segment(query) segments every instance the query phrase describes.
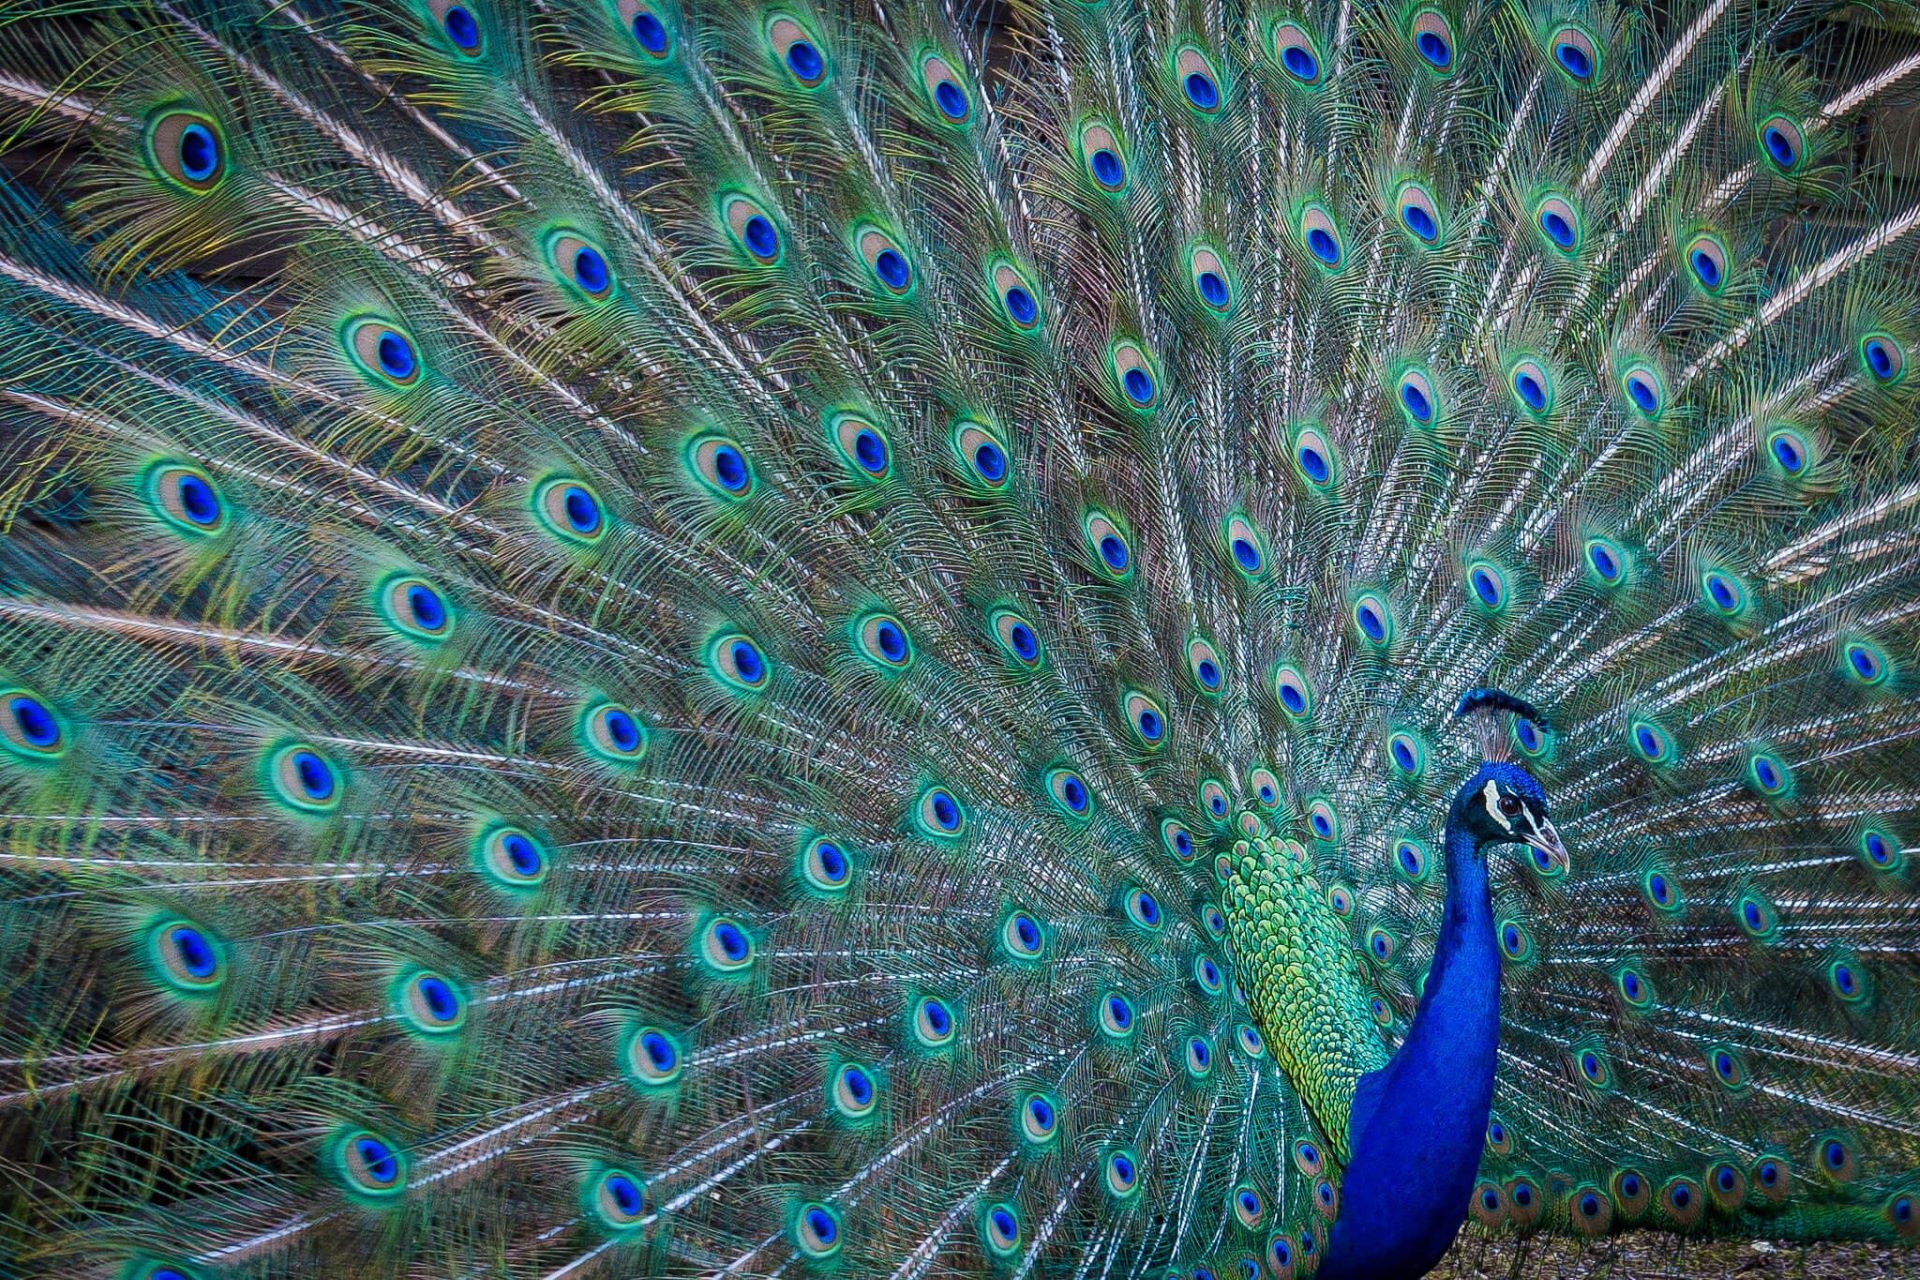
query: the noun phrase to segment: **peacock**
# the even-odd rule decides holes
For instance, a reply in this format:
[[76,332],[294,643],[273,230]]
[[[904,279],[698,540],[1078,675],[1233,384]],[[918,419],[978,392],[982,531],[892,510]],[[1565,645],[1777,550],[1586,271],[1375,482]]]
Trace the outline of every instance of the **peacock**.
[[0,28],[0,1275],[107,1280],[665,1276],[1274,1280],[1423,1276],[1459,1237],[1640,1231],[1792,1241],[1920,1242],[1920,269],[1920,143],[1898,113],[1920,96],[1920,11],[1759,0],[11,0]]

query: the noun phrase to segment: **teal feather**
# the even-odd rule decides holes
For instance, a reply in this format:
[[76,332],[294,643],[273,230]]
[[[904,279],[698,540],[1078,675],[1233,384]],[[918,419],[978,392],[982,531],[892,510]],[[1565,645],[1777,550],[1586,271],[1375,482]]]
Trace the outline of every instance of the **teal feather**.
[[[1912,359],[1920,356],[1920,231],[1897,114],[1920,78],[1905,7],[1841,20],[1795,3],[1214,5],[1138,0],[732,6],[645,0],[210,0],[152,5],[30,0],[0,30],[0,1273],[77,1277],[1094,1274],[1212,1277],[1422,1273],[1455,1236],[1630,1231],[1908,1245],[1920,1237],[1920,916],[1915,916],[1920,636]],[[1488,1028],[1437,1057],[1435,1027]]]

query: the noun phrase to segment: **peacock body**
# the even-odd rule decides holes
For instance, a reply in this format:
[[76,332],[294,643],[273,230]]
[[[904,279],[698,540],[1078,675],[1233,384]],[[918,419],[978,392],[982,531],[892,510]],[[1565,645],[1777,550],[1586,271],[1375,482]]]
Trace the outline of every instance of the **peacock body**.
[[756,5],[630,0],[20,0],[0,16],[0,1175],[0,1274],[163,1280],[272,1276],[1057,1275],[1243,1280],[1424,1274],[1460,1228],[1908,1240],[1920,1235],[1920,909],[1908,850],[1920,836],[1920,464],[1909,363],[1920,351],[1920,238],[1911,141],[1883,122],[1920,89],[1910,10],[1832,12],[1795,1],[1045,0]]

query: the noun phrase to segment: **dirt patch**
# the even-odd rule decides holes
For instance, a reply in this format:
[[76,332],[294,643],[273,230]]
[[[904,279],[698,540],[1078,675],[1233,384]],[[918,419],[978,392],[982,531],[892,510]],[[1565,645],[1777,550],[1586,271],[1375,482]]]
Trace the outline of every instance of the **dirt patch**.
[[1463,1237],[1431,1277],[1458,1280],[1695,1280],[1737,1276],[1744,1280],[1915,1280],[1920,1277],[1920,1250],[1894,1249],[1872,1244],[1805,1244],[1747,1240],[1691,1240],[1655,1232],[1633,1232],[1591,1242],[1542,1237],[1521,1240]]

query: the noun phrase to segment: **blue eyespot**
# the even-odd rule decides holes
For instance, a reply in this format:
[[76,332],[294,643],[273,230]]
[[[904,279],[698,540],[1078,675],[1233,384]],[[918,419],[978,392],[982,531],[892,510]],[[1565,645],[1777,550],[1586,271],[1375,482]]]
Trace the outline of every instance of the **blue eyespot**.
[[1650,725],[1642,724],[1635,727],[1633,731],[1633,739],[1636,748],[1643,757],[1651,761],[1663,759],[1667,753],[1667,746],[1662,736],[1657,729]]
[[480,836],[474,845],[474,860],[478,868],[501,888],[516,891],[529,889],[543,882],[547,871],[547,856],[530,835],[515,828],[503,826],[488,827]]
[[1102,1002],[1101,1015],[1103,1028],[1109,1035],[1124,1036],[1131,1031],[1134,1020],[1134,1013],[1131,1003],[1122,994],[1111,994]]
[[1316,227],[1308,230],[1307,241],[1310,251],[1325,264],[1337,265],[1340,259],[1339,245],[1330,232],[1322,228]]
[[1093,152],[1089,160],[1090,167],[1096,180],[1103,186],[1111,188],[1119,187],[1124,179],[1124,168],[1122,162],[1116,152],[1107,148],[1102,148]]
[[1020,1226],[1016,1215],[1011,1207],[1006,1205],[995,1205],[989,1209],[985,1217],[984,1232],[989,1249],[996,1254],[1005,1255],[1017,1249],[1021,1242]]
[[963,83],[949,62],[939,54],[928,54],[920,60],[919,75],[922,86],[928,93],[932,103],[944,122],[951,125],[965,124],[971,116],[971,104]]
[[1400,867],[1409,878],[1419,879],[1425,871],[1425,859],[1419,846],[1409,840],[1401,840],[1396,847],[1396,857]]
[[1606,543],[1597,539],[1589,541],[1586,549],[1589,561],[1594,571],[1604,582],[1611,583],[1617,582],[1622,574],[1622,563],[1616,552]]
[[904,256],[895,250],[889,248],[878,254],[872,263],[875,273],[887,287],[895,291],[904,290],[911,280],[911,272]]
[[221,953],[212,938],[199,927],[183,921],[174,921],[162,927],[156,935],[160,961],[168,975],[183,988],[209,988],[221,984]]
[[1403,381],[1399,389],[1400,399],[1407,412],[1417,421],[1423,424],[1430,422],[1433,415],[1433,409],[1430,397],[1426,389],[1414,380],[1408,379]]
[[1703,585],[1711,603],[1721,612],[1730,613],[1740,610],[1745,601],[1745,593],[1734,580],[1724,573],[1713,571],[1704,575]]
[[863,469],[877,475],[887,469],[887,444],[879,436],[870,428],[853,437],[853,455]]
[[951,792],[942,787],[935,786],[923,792],[918,803],[916,821],[923,834],[944,840],[958,836],[965,823],[965,811]]
[[533,495],[533,512],[547,530],[565,541],[580,544],[596,542],[605,532],[606,522],[603,506],[596,494],[585,483],[564,479],[552,479],[537,486]]
[[983,478],[990,482],[996,482],[1004,478],[1006,471],[1006,458],[1004,452],[992,441],[981,441],[973,452],[973,459],[975,468]]
[[422,1004],[433,1019],[440,1022],[450,1021],[460,1012],[460,1003],[452,988],[444,980],[432,975],[424,975],[416,980],[415,988],[420,994]]
[[1201,272],[1196,278],[1197,286],[1203,300],[1210,306],[1217,309],[1226,307],[1230,297],[1227,283],[1219,273],[1210,270]]
[[283,799],[297,808],[313,812],[331,810],[337,803],[339,789],[335,770],[331,764],[314,749],[304,746],[293,746],[280,749],[271,759],[270,773],[275,788]]
[[1598,68],[1598,50],[1592,39],[1577,27],[1567,26],[1558,30],[1552,37],[1552,51],[1556,62],[1575,81],[1584,83],[1592,79]]
[[462,51],[470,53],[478,49],[481,42],[481,33],[476,20],[464,6],[454,5],[444,10],[443,25],[450,40]]
[[1199,790],[1205,807],[1211,815],[1217,819],[1225,819],[1227,812],[1228,804],[1225,791],[1218,782],[1212,779],[1205,779]]
[[379,367],[382,373],[395,381],[404,381],[412,377],[417,367],[417,362],[411,345],[406,338],[390,330],[379,335],[376,345]]
[[191,186],[210,186],[220,173],[222,166],[222,153],[218,137],[208,125],[182,117],[167,117],[156,130],[156,142],[162,129],[175,135],[175,151],[178,176]]
[[1195,70],[1186,75],[1183,83],[1187,99],[1195,107],[1204,112],[1211,112],[1217,109],[1220,101],[1218,88],[1214,80],[1204,72]]
[[368,1179],[379,1184],[389,1184],[398,1177],[399,1169],[398,1162],[392,1148],[379,1139],[369,1135],[363,1135],[352,1142],[353,1154],[360,1162]]
[[1044,1137],[1051,1134],[1055,1128],[1057,1119],[1055,1110],[1051,1103],[1043,1096],[1033,1095],[1026,1101],[1023,1125],[1030,1137]]
[[640,1188],[631,1177],[619,1172],[609,1172],[600,1182],[600,1191],[607,1198],[612,1218],[627,1219],[637,1217],[642,1213],[644,1206],[644,1197]]
[[1888,334],[1872,332],[1860,340],[1860,356],[1867,370],[1877,383],[1891,385],[1900,381],[1904,373],[1905,353],[1903,346]]
[[1749,778],[1757,789],[1767,796],[1777,796],[1787,790],[1790,780],[1786,765],[1771,754],[1757,753],[1751,759],[1749,765]]
[[573,259],[573,273],[576,283],[587,293],[597,295],[604,293],[611,284],[611,272],[606,260],[600,252],[590,246],[583,245],[575,251]]
[[62,754],[64,735],[59,718],[45,702],[26,690],[16,690],[4,695],[8,721],[0,727],[0,743],[23,757],[46,759]]
[[1384,602],[1378,596],[1368,593],[1360,597],[1353,606],[1352,619],[1364,640],[1374,646],[1384,646],[1392,639],[1393,627],[1391,616]]
[[639,1049],[645,1056],[650,1066],[657,1072],[664,1074],[673,1072],[678,1066],[679,1060],[678,1050],[666,1036],[656,1031],[645,1031],[637,1039]]
[[701,956],[714,968],[723,972],[743,970],[752,962],[754,948],[751,940],[739,924],[724,917],[710,921],[700,940],[698,949]]
[[1619,989],[1624,999],[1630,1004],[1637,1006],[1645,1005],[1649,998],[1646,983],[1635,970],[1627,969],[1622,971],[1619,977]]
[[1222,984],[1222,977],[1218,966],[1211,958],[1203,956],[1198,959],[1195,969],[1196,979],[1203,990],[1210,994],[1218,994]]
[[569,528],[578,533],[586,534],[596,530],[600,522],[599,506],[590,493],[580,486],[566,486],[561,493],[561,502]]
[[795,40],[787,49],[785,61],[796,77],[804,83],[813,83],[819,81],[824,69],[823,58],[813,44],[805,40]]
[[1576,247],[1579,236],[1579,222],[1571,204],[1563,197],[1549,196],[1540,203],[1536,212],[1537,223],[1553,245],[1563,252],[1572,252]]
[[823,1204],[811,1203],[799,1207],[792,1228],[796,1244],[802,1253],[811,1258],[820,1259],[831,1257],[839,1250],[841,1243],[841,1226],[838,1212]]
[[1435,68],[1444,70],[1452,64],[1452,49],[1440,35],[1431,31],[1422,31],[1415,37],[1415,47],[1420,56]]
[[845,850],[835,841],[827,839],[815,839],[804,847],[801,863],[801,871],[806,881],[819,890],[834,892],[844,888],[848,883],[851,872],[851,862]]
[[928,997],[921,1000],[916,1007],[914,1018],[915,1034],[921,1043],[929,1047],[937,1047],[948,1042],[954,1034],[954,1017],[948,1006],[938,998]]
[[1283,21],[1275,24],[1270,37],[1272,50],[1283,71],[1295,82],[1309,88],[1317,88],[1321,82],[1323,68],[1312,39],[1298,22]]
[[1547,405],[1547,393],[1541,381],[1529,370],[1523,369],[1516,372],[1513,378],[1513,388],[1527,407],[1537,412],[1544,411]]
[[603,731],[610,746],[620,754],[630,754],[638,748],[641,738],[641,733],[637,722],[631,714],[619,708],[607,708],[600,713],[598,727]]
[[969,104],[965,94],[956,83],[950,80],[940,82],[935,91],[935,100],[941,112],[951,120],[964,120],[969,112]]
[[1027,331],[1035,329],[1040,321],[1039,305],[1030,283],[1009,263],[1003,259],[993,263],[989,273],[991,283],[1000,300],[1008,318],[1018,330]]
[[634,39],[646,52],[657,57],[665,54],[668,44],[668,34],[664,25],[656,15],[645,10],[635,13],[631,26]]
[[1194,856],[1195,848],[1191,833],[1175,819],[1165,819],[1160,826],[1163,840],[1172,856],[1180,862],[1190,862]]
[[1789,130],[1787,121],[1775,119],[1768,122],[1761,131],[1763,145],[1769,157],[1780,170],[1791,170],[1798,161],[1800,152],[1796,129]]
[[1769,444],[1773,457],[1782,469],[1789,474],[1798,474],[1805,465],[1805,458],[1798,443],[1791,435],[1784,433],[1777,433],[1770,439]]
[[855,1063],[841,1067],[834,1080],[830,1095],[837,1108],[845,1115],[854,1118],[871,1113],[876,1097],[876,1088],[872,1077],[866,1069]]
[[874,641],[876,649],[887,661],[897,663],[904,661],[908,653],[908,646],[904,633],[898,625],[889,620],[881,620],[876,624],[874,632]]
[[175,487],[179,510],[191,523],[204,528],[217,524],[221,516],[221,504],[211,485],[202,476],[182,469],[178,475]]
[[1155,390],[1151,375],[1143,368],[1136,367],[1126,371],[1123,377],[1123,384],[1129,399],[1138,404],[1150,404],[1154,398]]
[[1658,390],[1652,380],[1643,374],[1635,372],[1627,375],[1624,380],[1624,386],[1635,407],[1644,415],[1651,417],[1656,415],[1661,407]]
[[345,1185],[347,1190],[357,1196],[377,1200],[397,1196],[404,1190],[407,1180],[407,1160],[401,1150],[384,1138],[368,1130],[360,1129],[338,1133],[331,1146],[330,1156],[333,1172]]
[[[723,498],[743,498],[753,490],[753,469],[739,445],[723,436],[702,436],[692,442],[688,450],[688,458],[696,475]],[[855,420],[846,416],[841,426],[851,425]]]
[[1421,205],[1409,203],[1403,207],[1401,211],[1403,222],[1420,240],[1432,242],[1438,234],[1439,228],[1431,212]]
[[744,235],[749,250],[761,259],[769,259],[775,256],[779,248],[778,236],[769,219],[757,214],[750,217],[745,224]]
[[1141,740],[1150,747],[1159,745],[1165,735],[1166,727],[1164,716],[1159,707],[1143,694],[1133,691],[1127,694],[1123,701],[1128,720]]
[[1127,896],[1126,909],[1129,916],[1136,924],[1149,930],[1157,931],[1162,923],[1162,911],[1156,899],[1148,891],[1136,889]]

